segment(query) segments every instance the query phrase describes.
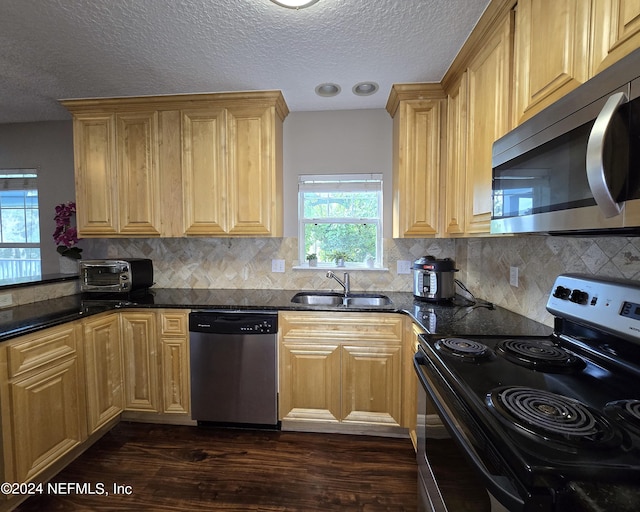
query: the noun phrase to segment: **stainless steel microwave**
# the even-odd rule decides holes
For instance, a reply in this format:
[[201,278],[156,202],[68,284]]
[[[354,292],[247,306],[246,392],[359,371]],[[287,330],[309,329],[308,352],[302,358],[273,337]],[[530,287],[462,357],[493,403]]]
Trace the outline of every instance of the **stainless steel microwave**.
[[125,293],[150,288],[153,284],[153,269],[152,260],[143,258],[125,258],[121,259],[87,260],[81,260],[79,265],[80,275],[80,292],[103,293]]
[[492,155],[493,178],[492,182],[493,202],[491,233],[528,233],[605,234],[640,233],[640,50],[636,50],[522,124],[494,143]]

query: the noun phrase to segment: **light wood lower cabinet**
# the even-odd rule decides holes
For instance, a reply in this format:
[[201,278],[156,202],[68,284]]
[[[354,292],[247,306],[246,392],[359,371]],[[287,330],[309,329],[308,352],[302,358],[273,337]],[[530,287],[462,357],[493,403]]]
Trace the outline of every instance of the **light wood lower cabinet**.
[[421,326],[407,318],[407,342],[405,345],[408,349],[405,355],[405,366],[406,370],[404,374],[405,381],[404,382],[405,390],[403,394],[405,407],[403,412],[405,425],[409,428],[409,435],[416,450],[417,448],[417,435],[416,431],[417,425],[417,401],[418,383],[414,368],[413,359],[419,344],[419,336],[425,333]]
[[87,405],[87,417],[89,434],[93,433],[121,413],[124,405],[123,394],[122,361],[122,352],[119,319],[119,313],[107,313],[82,321],[85,358]]
[[190,412],[190,387],[188,329],[188,310],[145,310],[126,310],[120,313],[123,344],[125,418],[159,421],[166,419],[166,415],[182,415],[187,420]]
[[87,436],[85,418],[85,399],[81,364],[80,323],[71,323],[52,328],[8,342],[0,351],[1,365],[2,440],[4,468],[3,480],[11,482],[27,482],[35,479],[54,463],[84,441]]
[[279,415],[284,429],[301,430],[368,432],[375,431],[391,433],[403,431],[402,403],[403,369],[403,315],[393,314],[305,312],[281,312],[279,317],[280,345],[280,402]]

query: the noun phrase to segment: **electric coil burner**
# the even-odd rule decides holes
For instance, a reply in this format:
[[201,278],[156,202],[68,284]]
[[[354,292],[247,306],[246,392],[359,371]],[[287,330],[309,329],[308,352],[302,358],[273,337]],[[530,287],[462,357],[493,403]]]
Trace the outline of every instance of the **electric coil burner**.
[[475,341],[462,338],[443,338],[445,339],[438,340],[435,345],[437,350],[439,350],[448,355],[456,357],[471,362],[476,362],[493,357],[494,353],[491,349],[482,343]]
[[[493,336],[479,323],[479,335],[456,334],[454,322],[447,337],[427,334],[421,336],[414,362],[419,380],[446,430],[472,463],[492,499],[492,509],[513,512],[592,512],[597,510],[638,511],[640,503],[640,283],[566,274],[558,277],[547,303],[547,310],[555,316],[552,336],[527,336],[525,332]],[[429,460],[429,443],[435,443],[427,432],[433,420],[427,407],[425,458]],[[444,502],[433,510],[448,510]],[[419,433],[418,450],[422,446]]]
[[605,448],[618,447],[622,442],[622,435],[607,418],[578,401],[557,394],[530,388],[513,386],[494,389],[486,396],[486,402],[492,412],[510,428],[533,438],[543,441],[554,441],[568,447],[576,447],[583,444]]
[[496,352],[514,363],[536,370],[546,372],[569,372],[575,370],[582,369],[584,365],[583,361],[578,357],[572,354],[548,340],[507,339],[498,343],[496,348]]

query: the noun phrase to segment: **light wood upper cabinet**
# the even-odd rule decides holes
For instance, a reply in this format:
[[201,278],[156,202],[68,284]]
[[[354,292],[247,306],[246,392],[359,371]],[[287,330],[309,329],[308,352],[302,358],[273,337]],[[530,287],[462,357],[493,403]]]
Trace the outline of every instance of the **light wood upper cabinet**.
[[468,139],[466,166],[466,197],[465,230],[467,234],[489,233],[492,208],[492,144],[510,129],[509,114],[511,83],[511,69],[513,17],[510,11],[500,22],[474,58],[467,69],[468,79]]
[[61,103],[74,115],[74,135],[78,221],[80,235],[85,237],[182,236],[281,236],[283,227],[282,198],[282,124],[289,111],[279,90],[250,92],[85,100],[66,100]]
[[0,393],[2,401],[2,439],[4,458],[3,475],[6,481],[25,482],[33,480],[63,456],[82,443],[87,437],[85,417],[85,400],[81,362],[80,323],[71,323],[55,327],[9,341],[0,351],[2,362]]
[[591,70],[590,76],[593,76],[631,52],[640,47],[640,0],[593,0],[592,47]]
[[449,92],[447,100],[447,126],[446,131],[447,145],[446,162],[443,166],[442,177],[444,192],[444,236],[464,235],[465,231],[465,221],[466,199],[465,195],[466,177],[467,126],[467,74],[464,73],[459,83]]
[[227,231],[227,163],[225,157],[226,135],[226,111],[221,108],[182,111],[182,133],[183,176],[184,196],[183,203],[185,224],[184,231],[187,235],[224,235]]
[[441,87],[433,84],[394,84],[386,108],[393,118],[393,238],[430,237],[436,236],[439,232],[440,181],[443,134],[446,107],[445,96]]
[[77,210],[77,226],[80,236],[112,236],[118,233],[118,180],[116,168],[115,133],[115,114],[80,113],[74,116],[73,127],[74,135],[75,182]]
[[397,429],[403,426],[403,353],[403,315],[392,314],[294,312],[281,312],[279,318],[280,346],[280,394],[279,415],[285,428],[306,430],[357,431],[364,429]]
[[589,79],[589,30],[591,2],[583,0],[565,0],[560,2],[552,0],[519,0],[516,11],[515,32],[515,123],[519,124]]

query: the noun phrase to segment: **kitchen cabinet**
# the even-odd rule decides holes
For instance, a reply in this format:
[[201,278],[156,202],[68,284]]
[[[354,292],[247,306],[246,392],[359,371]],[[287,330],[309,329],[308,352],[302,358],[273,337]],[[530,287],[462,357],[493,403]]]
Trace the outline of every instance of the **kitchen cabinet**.
[[85,361],[87,414],[88,430],[90,435],[113,419],[119,416],[123,409],[124,403],[122,369],[122,353],[119,317],[118,313],[106,313],[85,319],[82,323]]
[[640,47],[640,0],[593,0],[592,7],[593,29],[592,38],[591,77],[617,61],[634,50]]
[[85,418],[85,397],[81,364],[80,323],[69,323],[17,338],[6,343],[0,351],[1,364],[0,387],[2,407],[2,440],[4,459],[4,480],[11,482],[25,482],[32,481],[58,460],[83,442],[87,436]]
[[157,147],[158,120],[156,111],[145,112],[77,114],[74,118],[74,148],[76,167],[76,190],[77,224],[80,235],[84,237],[115,236],[158,236],[160,228],[159,211],[160,204]]
[[560,2],[545,0],[519,0],[515,14],[515,46],[514,50],[515,84],[514,100],[515,106],[515,125],[519,124],[589,79],[589,44],[591,3],[583,0],[568,0]]
[[306,312],[281,312],[279,317],[280,359],[280,400],[279,415],[284,429],[355,432],[396,433],[403,430],[402,406],[403,366],[403,316],[395,314]]
[[239,93],[200,94],[155,97],[66,100],[61,103],[73,114],[75,164],[79,234],[84,237],[281,236],[283,220],[282,205],[282,124],[289,111],[280,91],[256,91]]
[[465,231],[465,219],[466,199],[464,194],[466,179],[467,117],[467,74],[464,72],[458,83],[452,86],[447,98],[446,153],[446,163],[443,167],[442,180],[444,187],[444,236],[464,235]]
[[403,400],[404,408],[403,413],[404,419],[404,423],[409,430],[409,435],[413,443],[414,449],[417,449],[417,435],[416,431],[417,425],[417,403],[418,383],[413,362],[414,357],[419,345],[419,336],[426,331],[418,324],[407,318],[406,322],[407,326],[406,347],[405,358],[404,387]]
[[492,143],[510,130],[509,114],[511,83],[511,68],[513,21],[513,12],[508,12],[497,24],[470,63],[467,69],[468,87],[468,121],[466,163],[466,187],[465,234],[487,234],[490,229],[490,221],[492,209]]
[[188,310],[159,310],[157,314],[159,325],[160,339],[161,372],[163,403],[162,412],[166,414],[181,415],[190,415],[190,370],[189,363]]
[[158,361],[156,327],[156,314],[152,311],[124,311],[120,313],[120,318],[123,349],[124,389],[124,410],[159,412]]
[[432,237],[439,233],[440,182],[442,147],[444,136],[443,126],[446,119],[446,97],[441,87],[433,84],[394,84],[387,105],[387,110],[393,118],[393,238]]

